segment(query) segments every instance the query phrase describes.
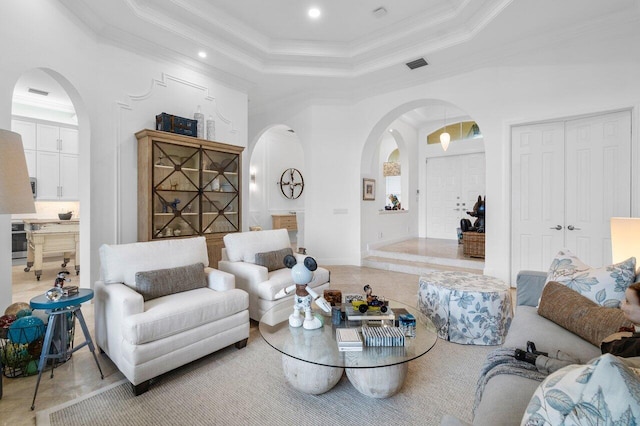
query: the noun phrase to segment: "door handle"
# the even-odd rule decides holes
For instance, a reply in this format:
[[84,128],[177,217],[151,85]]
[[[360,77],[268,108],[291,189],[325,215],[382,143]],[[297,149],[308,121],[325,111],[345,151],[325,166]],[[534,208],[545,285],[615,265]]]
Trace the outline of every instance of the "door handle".
[[572,225],[568,225],[570,226],[567,226],[567,229],[572,231],[573,230],[581,230],[581,228],[577,228]]
[[562,226],[560,225],[556,225],[555,227],[552,227],[549,229],[560,230],[562,229]]

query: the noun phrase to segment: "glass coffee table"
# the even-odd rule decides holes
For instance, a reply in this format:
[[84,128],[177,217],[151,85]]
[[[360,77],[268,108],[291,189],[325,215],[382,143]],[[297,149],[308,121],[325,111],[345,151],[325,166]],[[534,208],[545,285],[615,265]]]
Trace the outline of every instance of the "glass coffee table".
[[[328,391],[337,384],[345,370],[348,378],[354,387],[363,394],[375,398],[386,398],[395,394],[404,384],[409,362],[427,353],[435,344],[437,340],[436,328],[430,320],[416,309],[396,301],[389,301],[390,310],[404,309],[416,317],[416,328],[415,337],[405,337],[405,346],[397,347],[390,346],[374,347],[364,346],[362,351],[339,351],[336,339],[336,328],[345,327],[355,328],[361,325],[360,321],[343,321],[337,326],[332,324],[330,314],[325,314],[323,327],[313,330],[290,327],[287,318],[293,313],[293,304],[279,304],[265,313],[259,322],[259,330],[262,336],[271,347],[282,353],[282,363],[285,379],[292,387],[305,393],[320,394]],[[314,313],[325,313],[316,307]]]

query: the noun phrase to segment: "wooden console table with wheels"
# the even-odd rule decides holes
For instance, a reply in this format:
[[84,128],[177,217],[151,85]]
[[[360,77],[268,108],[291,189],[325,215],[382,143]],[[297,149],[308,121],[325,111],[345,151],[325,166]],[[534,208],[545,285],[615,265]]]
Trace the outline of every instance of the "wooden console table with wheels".
[[60,265],[64,268],[70,260],[72,254],[75,254],[75,267],[76,275],[80,273],[79,226],[79,220],[47,220],[25,219],[24,220],[28,246],[27,253],[27,264],[24,271],[28,272],[33,268],[38,282],[42,274],[43,257],[47,254],[54,253],[63,253],[63,263]]

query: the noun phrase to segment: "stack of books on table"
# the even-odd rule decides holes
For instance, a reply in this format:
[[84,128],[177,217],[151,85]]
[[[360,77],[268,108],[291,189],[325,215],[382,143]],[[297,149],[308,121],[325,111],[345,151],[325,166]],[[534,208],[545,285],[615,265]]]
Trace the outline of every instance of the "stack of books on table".
[[362,333],[366,346],[404,346],[405,342],[405,336],[403,331],[398,327],[374,327],[362,326]]
[[336,339],[339,351],[363,351],[363,342],[359,332],[356,328],[337,328],[336,331]]

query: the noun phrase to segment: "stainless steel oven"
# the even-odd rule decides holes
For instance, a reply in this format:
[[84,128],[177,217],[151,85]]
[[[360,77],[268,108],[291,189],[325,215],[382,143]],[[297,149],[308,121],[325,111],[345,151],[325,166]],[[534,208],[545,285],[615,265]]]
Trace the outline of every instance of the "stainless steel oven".
[[24,228],[24,223],[19,222],[11,222],[12,246],[12,259],[21,259],[27,257],[27,241],[26,232]]

